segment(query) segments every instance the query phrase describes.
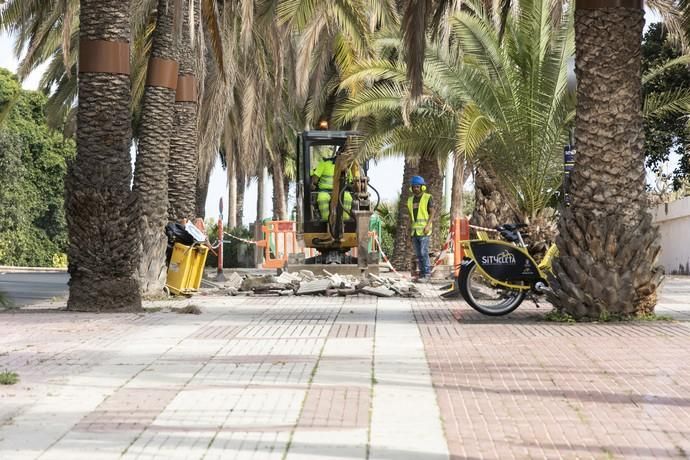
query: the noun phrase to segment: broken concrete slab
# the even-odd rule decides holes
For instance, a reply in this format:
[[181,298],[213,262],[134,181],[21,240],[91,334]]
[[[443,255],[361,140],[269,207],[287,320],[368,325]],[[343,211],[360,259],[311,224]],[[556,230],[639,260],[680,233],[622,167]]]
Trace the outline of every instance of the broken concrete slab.
[[242,295],[249,296],[270,296],[315,295],[348,296],[360,293],[384,297],[398,296],[403,297],[417,297],[421,295],[415,285],[404,279],[377,275],[372,273],[346,274],[330,269],[332,267],[324,267],[318,274],[305,268],[297,272],[281,271],[280,275],[247,273],[228,271],[226,277],[226,282],[221,284],[208,281],[204,283],[205,288],[201,295],[211,295],[215,293],[230,296]]
[[298,272],[302,277],[302,278],[307,280],[310,281],[314,279],[315,279],[315,275],[313,271],[304,269],[303,270],[299,270]]
[[239,290],[243,282],[243,277],[239,274],[235,272],[225,273],[225,280],[223,284],[226,287],[237,289]]
[[297,292],[298,295],[311,294],[323,293],[331,287],[332,281],[328,278],[324,279],[319,279],[311,281],[305,281],[301,282],[299,288]]
[[361,290],[362,293],[376,296],[381,297],[391,297],[395,295],[394,291],[388,288],[383,286],[377,287],[368,286]]
[[300,276],[296,274],[292,274],[287,272],[282,272],[276,279],[277,282],[288,284],[293,283],[297,283],[301,282],[303,278]]
[[301,253],[291,253],[289,254],[288,255],[288,265],[304,264],[305,262],[305,254]]
[[281,283],[277,281],[276,277],[269,275],[261,277],[247,277],[242,283],[240,290],[247,291],[262,292],[272,290],[283,290],[290,287],[290,283]]

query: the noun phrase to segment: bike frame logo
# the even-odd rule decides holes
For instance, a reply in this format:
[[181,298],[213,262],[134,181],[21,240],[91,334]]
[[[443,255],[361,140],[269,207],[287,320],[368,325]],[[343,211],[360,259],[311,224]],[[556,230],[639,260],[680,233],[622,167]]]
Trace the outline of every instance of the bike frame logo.
[[482,265],[516,265],[516,261],[515,257],[512,253],[506,250],[496,255],[489,255],[483,256],[481,261]]

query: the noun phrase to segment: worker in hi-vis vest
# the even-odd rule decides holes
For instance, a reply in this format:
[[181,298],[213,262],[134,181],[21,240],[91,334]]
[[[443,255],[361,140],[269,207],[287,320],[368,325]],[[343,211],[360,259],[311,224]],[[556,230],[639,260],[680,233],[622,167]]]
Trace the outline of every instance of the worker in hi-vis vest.
[[416,257],[419,271],[419,280],[423,282],[428,281],[431,275],[430,269],[429,250],[429,244],[432,227],[432,222],[435,210],[432,195],[426,192],[427,188],[424,179],[420,176],[413,176],[411,179],[411,189],[412,195],[408,198],[407,205],[410,215],[412,231],[412,242]]
[[[322,151],[322,158],[317,165],[311,172],[311,181],[313,190],[318,190],[317,201],[320,216],[322,221],[327,221],[330,214],[330,206],[331,194],[334,186],[335,164],[337,154],[330,157],[327,150]],[[343,203],[345,212],[343,217],[348,220],[352,204],[352,195],[348,192],[344,192]],[[348,179],[351,179],[351,173],[348,172]]]

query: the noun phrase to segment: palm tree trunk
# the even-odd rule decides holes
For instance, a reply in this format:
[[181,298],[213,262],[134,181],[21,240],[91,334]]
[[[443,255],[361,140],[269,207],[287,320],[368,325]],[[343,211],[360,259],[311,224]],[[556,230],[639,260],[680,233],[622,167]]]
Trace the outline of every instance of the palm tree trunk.
[[227,166],[228,194],[228,228],[233,229],[237,227],[237,210],[238,188],[236,161],[234,157],[228,161]]
[[261,222],[264,217],[265,213],[264,198],[265,191],[264,182],[264,168],[260,167],[258,170],[257,179],[257,197],[256,220],[257,222]]
[[244,204],[244,200],[246,188],[246,175],[243,173],[238,173],[237,180],[237,209],[236,220],[238,228],[243,226]]
[[407,201],[410,194],[409,190],[411,177],[416,174],[417,167],[414,161],[406,157],[404,163],[403,180],[400,197],[398,204],[398,224],[394,241],[394,245],[395,251],[391,258],[391,262],[397,270],[409,270],[414,257],[411,244],[411,225],[409,213],[407,206]]
[[487,166],[478,163],[475,169],[475,207],[472,218],[472,224],[484,227],[493,228],[501,224],[522,222],[518,211],[518,207],[511,195],[504,191],[498,179],[493,171]]
[[284,176],[283,185],[284,200],[285,208],[285,215],[286,219],[290,219],[291,221],[291,215],[292,213],[290,209],[288,204],[289,202],[289,194],[290,182],[288,178]]
[[173,42],[173,29],[174,5],[167,0],[158,0],[157,21],[153,36],[151,56],[144,93],[141,117],[141,130],[139,139],[133,188],[138,197],[142,213],[139,221],[141,234],[142,254],[138,269],[141,290],[145,296],[161,292],[165,284],[165,251],[167,243],[164,231],[167,220],[168,183],[160,177],[168,177],[168,163],[173,110],[175,101],[178,68],[176,48]]
[[212,171],[209,169],[203,174],[197,175],[196,180],[194,207],[195,211],[194,215],[198,217],[205,218],[205,211],[206,203],[208,195],[208,191],[210,182],[210,176]]
[[[198,151],[197,147],[198,131],[197,121],[198,115],[198,80],[196,76],[195,64],[190,33],[189,21],[188,2],[184,2],[184,16],[182,35],[180,45],[180,65],[174,113],[174,124],[172,136],[170,143],[170,165],[168,177],[169,199],[168,209],[170,220],[179,221],[185,218],[192,219],[196,214],[197,204],[200,200],[197,190]],[[198,19],[198,13],[193,16]]]
[[276,220],[287,220],[287,216],[285,196],[285,178],[283,173],[282,156],[279,152],[272,160],[272,170],[273,192],[272,200],[273,204],[273,218]]
[[461,158],[456,157],[454,161],[453,170],[453,177],[451,193],[451,224],[457,218],[464,217],[464,212],[463,191],[465,180],[465,160]]
[[642,118],[641,109],[641,38],[644,22],[642,1],[624,2],[628,7],[621,6],[621,1],[577,1],[576,18],[576,72],[578,81],[576,131],[577,157],[571,185],[571,206],[563,211],[559,225],[560,236],[556,239],[561,254],[554,267],[556,278],[553,283],[556,292],[552,299],[557,308],[579,318],[595,318],[610,314],[628,315],[653,311],[656,290],[662,276],[662,269],[655,264],[660,250],[658,229],[652,224],[646,205]]
[[[262,239],[262,233],[261,228],[265,210],[264,209],[264,170],[263,166],[258,167],[257,182],[257,200],[256,215],[254,236],[256,241]],[[262,258],[262,248],[258,246],[255,246],[255,266],[259,268]]]
[[68,254],[70,275],[68,309],[83,311],[141,311],[141,298],[139,286],[135,273],[139,258],[138,203],[130,187],[132,175],[130,158],[131,124],[130,116],[131,86],[129,74],[129,50],[130,28],[129,2],[118,0],[82,0],[80,8],[80,39],[79,96],[77,143],[77,156],[66,182],[66,213],[69,236]]

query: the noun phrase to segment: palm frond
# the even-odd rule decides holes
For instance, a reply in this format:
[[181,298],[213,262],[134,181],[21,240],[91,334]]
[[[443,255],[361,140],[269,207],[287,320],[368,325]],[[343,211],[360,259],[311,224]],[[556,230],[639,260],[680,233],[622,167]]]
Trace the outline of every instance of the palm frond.
[[668,60],[660,65],[650,69],[642,75],[642,85],[646,84],[650,82],[661,75],[667,70],[672,67],[678,65],[683,65],[687,66],[690,65],[690,54],[686,54],[673,59]]
[[654,93],[647,95],[644,101],[643,114],[646,117],[662,117],[666,115],[673,114],[680,116],[690,114],[690,88],[679,88],[660,93]]

